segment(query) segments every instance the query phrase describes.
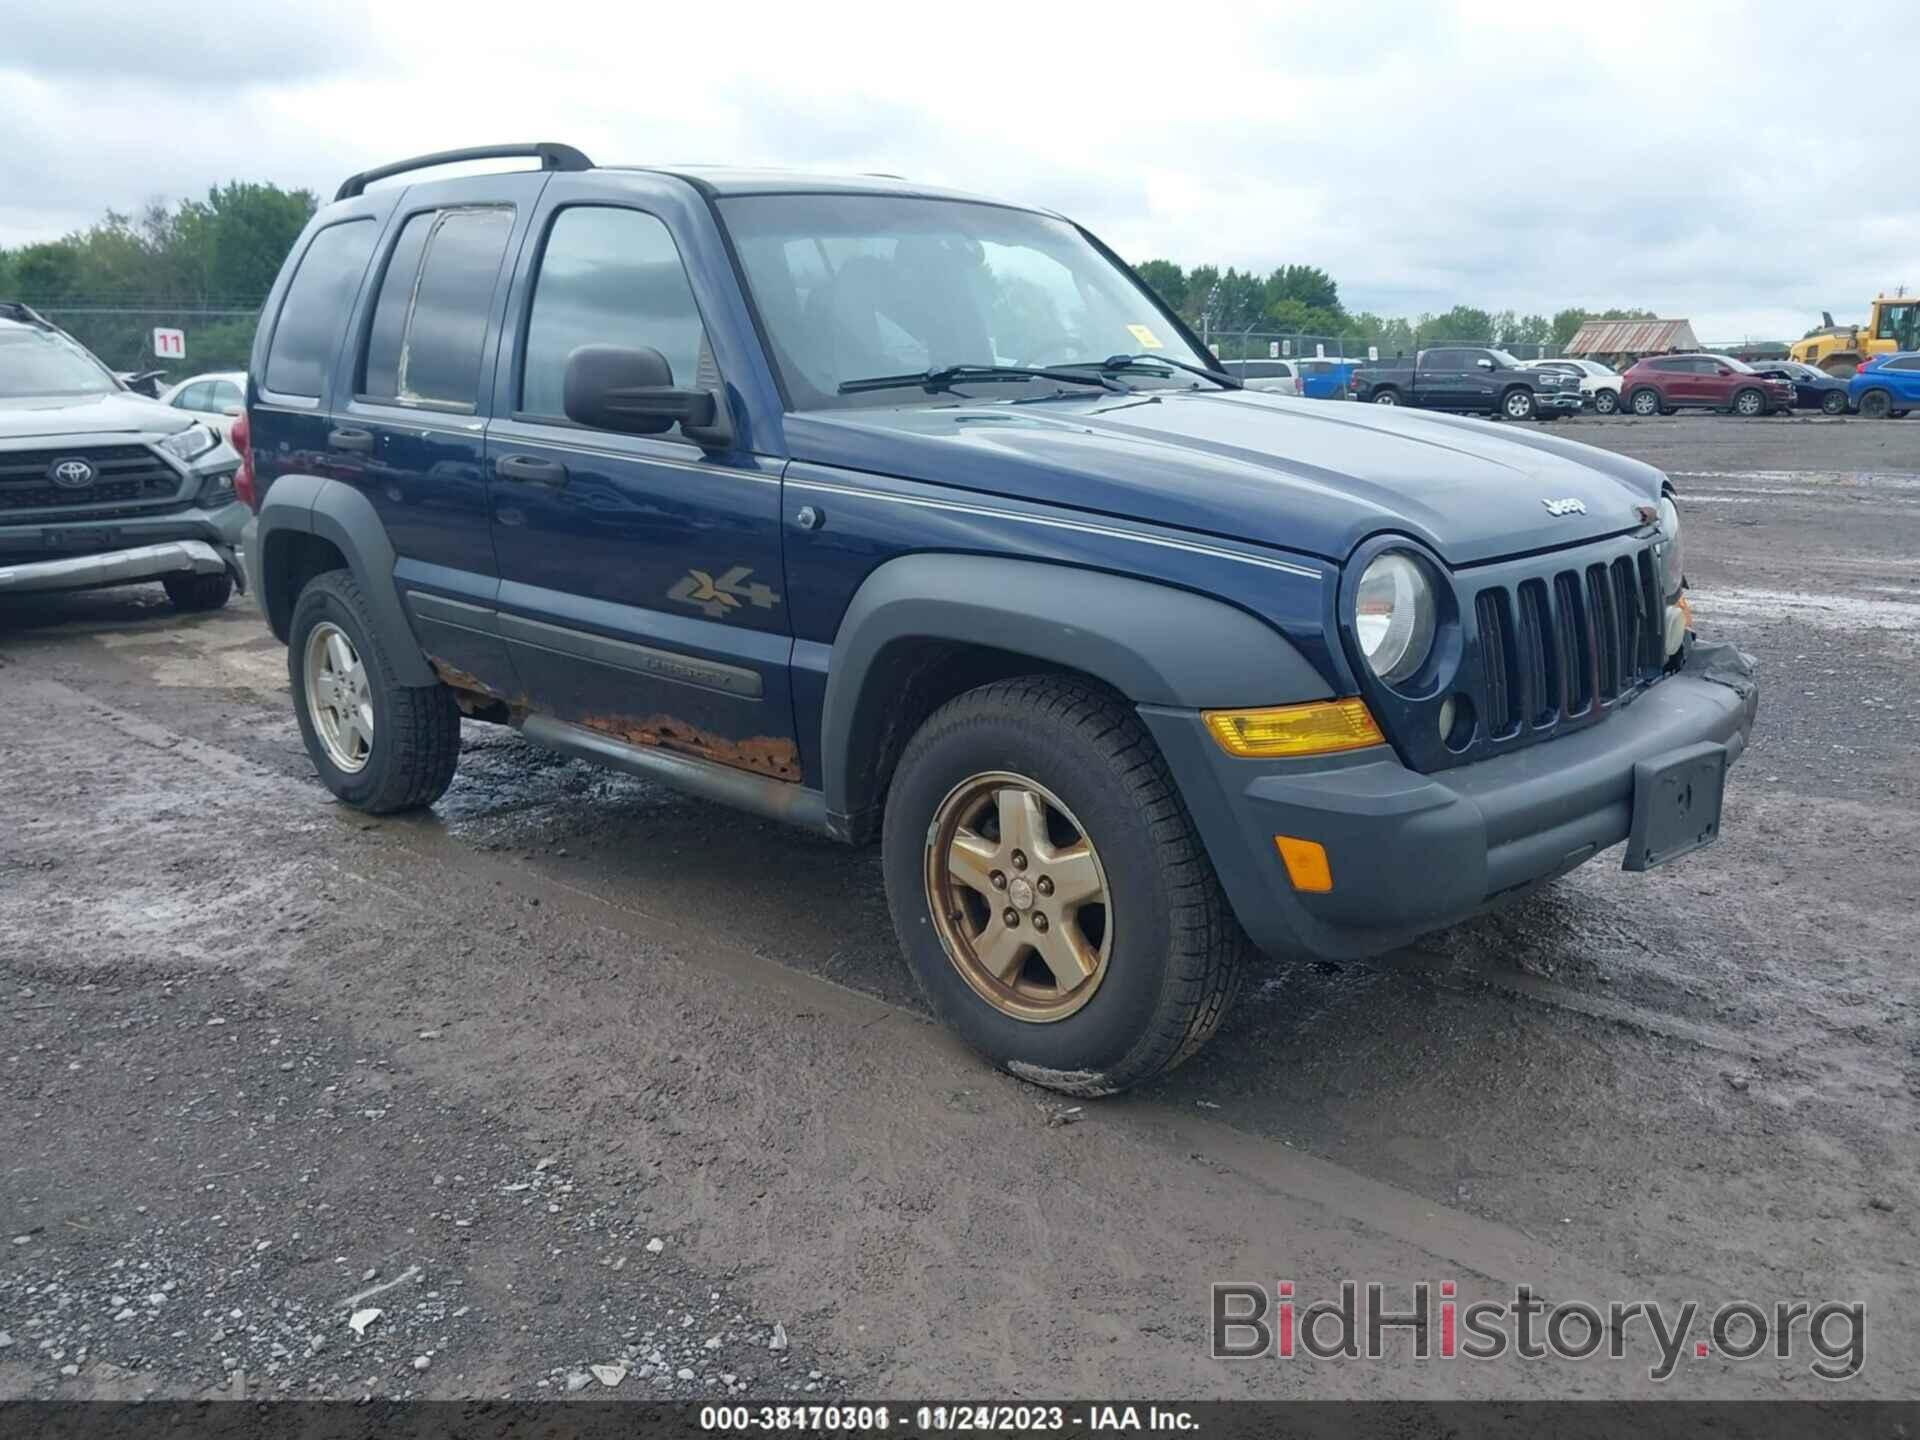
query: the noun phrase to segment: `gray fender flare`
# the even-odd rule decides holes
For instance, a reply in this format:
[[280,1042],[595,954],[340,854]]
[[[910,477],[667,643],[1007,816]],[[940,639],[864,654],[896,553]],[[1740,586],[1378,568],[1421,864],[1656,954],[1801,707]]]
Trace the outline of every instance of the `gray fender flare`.
[[338,480],[302,475],[285,475],[273,481],[256,517],[261,604],[266,608],[272,578],[267,566],[275,532],[308,533],[329,540],[343,555],[365,600],[380,639],[402,684],[425,687],[439,682],[407,620],[394,579],[395,551],[377,512],[361,492]]
[[913,655],[928,642],[976,644],[1089,674],[1137,705],[1195,709],[1285,703],[1330,697],[1329,684],[1286,638],[1265,622],[1224,602],[1150,581],[1035,561],[951,554],[918,554],[891,560],[870,574],[848,605],[834,641],[823,703],[821,741],[824,790],[829,814],[854,830],[878,801],[881,781],[873,761],[884,752],[901,685],[911,672]]

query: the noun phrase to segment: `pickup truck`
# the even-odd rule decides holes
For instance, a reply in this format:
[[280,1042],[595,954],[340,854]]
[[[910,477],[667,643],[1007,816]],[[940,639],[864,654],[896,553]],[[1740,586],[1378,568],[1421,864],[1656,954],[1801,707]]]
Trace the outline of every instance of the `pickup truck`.
[[1403,405],[1421,408],[1493,415],[1516,421],[1557,419],[1580,412],[1583,402],[1578,378],[1564,373],[1527,364],[1501,349],[1467,346],[1439,346],[1420,351],[1416,357],[1398,357],[1358,368],[1349,379],[1350,398],[1384,406]]
[[[378,814],[433,804],[455,779],[463,723],[510,726],[526,741],[853,845],[875,843],[896,938],[933,1009],[997,1066],[1068,1094],[1107,1095],[1180,1063],[1216,1030],[1255,955],[1353,958],[1388,951],[1622,846],[1629,871],[1672,861],[1719,835],[1724,772],[1745,747],[1758,699],[1744,656],[1692,637],[1674,488],[1657,468],[1551,436],[1443,415],[1324,407],[1250,390],[1093,234],[1060,216],[885,177],[598,167],[573,147],[544,143],[421,157],[351,177],[311,221],[267,299],[249,367],[238,492],[255,508],[244,548],[269,625],[288,649],[289,701],[317,776],[344,804]],[[409,171],[490,158],[538,158],[541,169],[418,180]],[[740,887],[786,883],[757,868]]]

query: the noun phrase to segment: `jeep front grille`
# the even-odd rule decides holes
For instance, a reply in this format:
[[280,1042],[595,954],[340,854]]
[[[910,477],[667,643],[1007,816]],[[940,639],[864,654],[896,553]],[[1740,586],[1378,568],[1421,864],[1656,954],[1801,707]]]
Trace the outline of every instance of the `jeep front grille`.
[[1496,741],[1587,717],[1661,675],[1665,657],[1652,548],[1648,547],[1612,559],[1479,590],[1473,609],[1481,662],[1480,706],[1487,736]]
[[[107,505],[148,507],[177,499],[182,487],[182,477],[147,446],[139,444],[95,445],[25,450],[0,450],[0,515],[37,510],[88,510]],[[75,458],[93,466],[94,480],[76,489],[54,485],[49,473],[54,464]]]

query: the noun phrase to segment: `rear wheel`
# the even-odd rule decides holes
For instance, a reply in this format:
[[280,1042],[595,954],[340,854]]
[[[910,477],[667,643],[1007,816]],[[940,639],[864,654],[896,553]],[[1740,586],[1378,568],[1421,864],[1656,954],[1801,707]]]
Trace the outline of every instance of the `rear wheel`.
[[173,608],[184,612],[203,612],[221,609],[227,604],[233,592],[234,583],[230,574],[224,571],[218,573],[199,573],[164,577],[162,585]]
[[1401,400],[1398,392],[1391,388],[1383,388],[1376,391],[1372,397],[1372,403],[1385,406],[1395,406],[1400,404]]
[[1826,392],[1822,398],[1821,409],[1824,414],[1831,416],[1844,414],[1847,409],[1847,397],[1844,391],[1835,390]]
[[1735,395],[1732,406],[1733,412],[1741,416],[1750,418],[1764,416],[1768,409],[1766,396],[1757,389],[1747,388],[1741,390]]
[[308,752],[323,782],[342,802],[371,813],[389,813],[428,806],[450,786],[459,756],[459,711],[452,693],[445,685],[407,686],[399,680],[350,571],[336,570],[319,575],[304,588],[295,604],[289,634],[289,673],[296,715]]
[[1660,413],[1662,409],[1658,393],[1650,388],[1642,388],[1635,391],[1631,398],[1630,407],[1635,416],[1651,417]]
[[1112,1094],[1182,1062],[1212,1035],[1240,983],[1249,950],[1164,761],[1134,712],[1105,692],[1072,678],[1035,676],[983,686],[941,707],[911,739],[889,789],[882,836],[887,896],[899,939],[922,988],[941,1017],[987,1059],[1024,1079],[1075,1095]]
[[1861,416],[1877,419],[1886,418],[1892,413],[1892,404],[1889,392],[1879,389],[1868,391],[1860,397],[1858,408]]
[[1502,401],[1502,412],[1509,420],[1524,421],[1532,419],[1535,413],[1535,400],[1532,390],[1517,387],[1508,391]]
[[1602,415],[1612,415],[1621,408],[1618,391],[1603,389],[1595,393],[1593,407],[1596,413]]

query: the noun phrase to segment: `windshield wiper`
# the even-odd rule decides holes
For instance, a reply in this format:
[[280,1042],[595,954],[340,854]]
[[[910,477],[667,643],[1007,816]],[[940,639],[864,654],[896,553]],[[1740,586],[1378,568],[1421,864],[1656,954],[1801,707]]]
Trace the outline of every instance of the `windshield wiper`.
[[1143,369],[1149,364],[1166,366],[1193,374],[1215,382],[1227,389],[1234,390],[1244,388],[1244,382],[1235,376],[1169,357],[1149,352],[1132,354],[1117,354],[1098,362],[1066,362],[1071,365],[1096,368],[1103,374],[1111,374],[1123,371]]
[[957,383],[986,383],[1042,378],[1067,383],[1096,386],[1116,393],[1131,393],[1129,388],[1105,375],[1083,375],[1065,369],[975,364],[956,364],[919,372],[855,379],[842,382],[837,388],[842,395],[892,388],[920,388],[930,393],[952,389]]

